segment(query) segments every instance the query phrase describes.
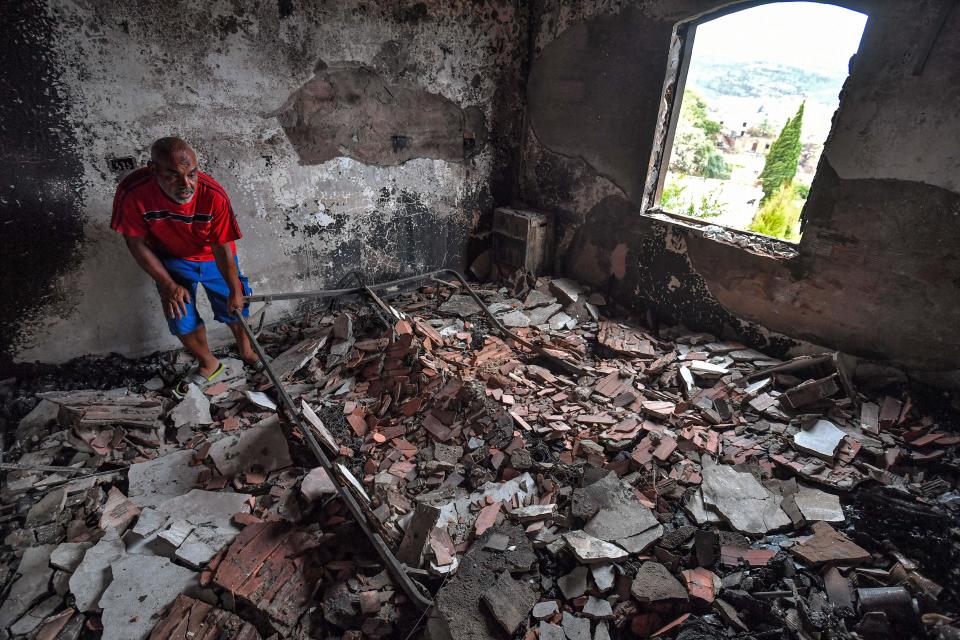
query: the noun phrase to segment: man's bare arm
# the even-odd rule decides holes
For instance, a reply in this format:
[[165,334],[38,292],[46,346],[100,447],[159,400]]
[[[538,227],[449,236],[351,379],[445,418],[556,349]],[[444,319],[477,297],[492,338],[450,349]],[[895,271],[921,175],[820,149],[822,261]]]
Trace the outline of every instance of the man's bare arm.
[[218,269],[229,287],[230,293],[227,306],[230,313],[242,310],[244,306],[244,294],[242,286],[239,279],[239,271],[231,249],[230,243],[223,244],[211,244],[212,250]]
[[126,246],[137,263],[158,285],[165,313],[169,318],[183,318],[186,314],[186,304],[190,301],[189,292],[174,281],[161,261],[142,237],[125,236]]

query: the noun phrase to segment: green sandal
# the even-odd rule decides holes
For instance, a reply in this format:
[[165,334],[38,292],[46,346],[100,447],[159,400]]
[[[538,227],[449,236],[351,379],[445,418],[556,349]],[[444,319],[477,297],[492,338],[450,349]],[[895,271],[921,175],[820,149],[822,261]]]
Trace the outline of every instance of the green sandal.
[[183,399],[187,393],[190,384],[195,384],[202,390],[211,385],[219,376],[223,374],[226,368],[222,361],[218,367],[209,376],[205,377],[201,375],[195,370],[188,372],[174,387],[172,391],[173,395],[178,399]]

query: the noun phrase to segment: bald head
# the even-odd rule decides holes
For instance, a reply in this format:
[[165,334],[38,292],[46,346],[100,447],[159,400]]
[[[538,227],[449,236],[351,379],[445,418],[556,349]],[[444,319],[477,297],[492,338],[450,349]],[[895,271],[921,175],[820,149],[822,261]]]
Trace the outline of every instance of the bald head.
[[198,162],[196,154],[190,145],[182,139],[177,137],[165,137],[157,140],[151,145],[151,159],[148,163],[148,167],[154,174],[162,191],[169,197],[180,204],[186,204],[192,199],[197,187]]

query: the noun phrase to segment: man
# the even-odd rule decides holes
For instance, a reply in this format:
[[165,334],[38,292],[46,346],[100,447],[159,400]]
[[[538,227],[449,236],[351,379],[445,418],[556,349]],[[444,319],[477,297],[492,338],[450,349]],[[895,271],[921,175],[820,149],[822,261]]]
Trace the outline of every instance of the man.
[[262,366],[235,314],[240,309],[245,317],[249,313],[243,297],[251,293],[247,279],[240,273],[234,241],[242,237],[227,194],[213,178],[198,170],[197,156],[188,143],[177,137],[164,137],[153,143],[147,166],[134,171],[120,182],[114,200],[111,227],[124,235],[127,246],[137,264],[155,281],[170,330],[197,359],[199,366],[175,386],[174,395],[182,397],[190,382],[204,388],[224,372],[224,366],[210,351],[203,322],[196,305],[197,286],[202,284],[211,303],[215,319],[228,325],[234,336],[239,354],[245,362],[258,368]]

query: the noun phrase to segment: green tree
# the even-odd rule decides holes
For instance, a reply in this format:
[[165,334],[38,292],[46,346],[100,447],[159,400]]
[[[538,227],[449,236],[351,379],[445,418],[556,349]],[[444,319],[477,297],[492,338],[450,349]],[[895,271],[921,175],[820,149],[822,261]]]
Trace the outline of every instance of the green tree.
[[724,159],[716,150],[711,148],[711,152],[703,169],[703,176],[707,178],[714,178],[726,180],[730,179],[732,172],[730,165]]
[[668,179],[662,191],[660,206],[663,210],[674,212],[678,212],[683,206],[683,201],[682,196],[687,187],[681,184],[678,180],[671,176]]
[[791,183],[796,174],[802,147],[800,137],[805,103],[801,103],[796,115],[787,121],[778,137],[772,144],[766,159],[764,167],[759,177],[762,183],[763,197],[760,204],[765,202],[778,192],[782,185]]
[[697,93],[691,90],[684,91],[683,104],[681,108],[681,118],[686,117],[697,127],[703,130],[706,135],[710,136],[714,136],[720,132],[721,128],[720,124],[708,117],[708,106],[704,99]]
[[684,194],[687,187],[674,176],[670,176],[663,188],[660,205],[662,210],[697,218],[710,218],[725,214],[724,204],[720,201],[718,190],[714,190],[698,198]]
[[716,137],[720,131],[720,124],[707,116],[708,107],[705,101],[695,92],[689,90],[684,93],[679,120],[671,153],[670,168],[676,172],[710,178],[729,179],[732,170],[716,148]]
[[799,225],[802,208],[802,200],[797,193],[796,187],[790,183],[783,183],[773,196],[764,202],[754,217],[748,229],[763,234],[793,241],[799,240]]

